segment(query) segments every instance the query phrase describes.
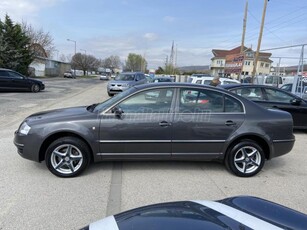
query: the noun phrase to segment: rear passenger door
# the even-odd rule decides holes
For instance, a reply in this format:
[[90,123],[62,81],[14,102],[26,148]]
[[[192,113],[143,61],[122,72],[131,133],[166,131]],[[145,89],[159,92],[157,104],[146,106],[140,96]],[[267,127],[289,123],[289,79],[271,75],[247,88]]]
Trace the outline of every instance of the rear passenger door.
[[223,145],[244,121],[245,117],[244,107],[243,107],[242,103],[233,97],[212,89],[180,88],[178,93],[177,104],[173,124],[172,156],[175,158],[188,158],[192,160],[197,158],[206,159],[219,158],[223,152]]

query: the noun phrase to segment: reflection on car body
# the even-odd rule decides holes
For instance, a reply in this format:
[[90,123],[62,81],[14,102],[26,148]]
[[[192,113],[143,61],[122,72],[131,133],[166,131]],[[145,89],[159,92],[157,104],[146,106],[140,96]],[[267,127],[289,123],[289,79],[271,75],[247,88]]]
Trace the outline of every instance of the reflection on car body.
[[252,176],[258,173],[264,165],[266,159],[270,159],[288,153],[292,149],[294,142],[292,119],[290,114],[284,111],[268,110],[261,107],[246,99],[219,88],[193,84],[171,83],[158,83],[134,86],[102,103],[84,107],[69,108],[38,113],[30,116],[24,120],[15,134],[14,142],[20,155],[25,158],[39,162],[45,160],[49,170],[57,176],[68,177],[79,175],[88,165],[90,161],[117,160],[213,160],[224,162],[228,169],[238,176]]
[[90,224],[81,230],[98,230],[103,229],[132,230],[156,229],[179,230],[187,229],[196,230],[208,229],[212,230],[229,229],[245,230],[258,229],[267,229],[272,230],[289,229],[302,230],[306,228],[307,224],[307,215],[278,204],[257,197],[245,196],[237,196],[215,201],[199,200],[171,202],[154,204],[129,210],[100,220]]

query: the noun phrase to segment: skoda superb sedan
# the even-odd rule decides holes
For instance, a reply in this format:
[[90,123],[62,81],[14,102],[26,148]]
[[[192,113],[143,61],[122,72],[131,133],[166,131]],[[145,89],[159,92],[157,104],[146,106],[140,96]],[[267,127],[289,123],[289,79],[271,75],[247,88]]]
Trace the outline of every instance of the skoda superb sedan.
[[216,230],[226,229],[241,230],[249,230],[253,229],[264,230],[274,230],[289,229],[302,230],[306,229],[307,223],[307,215],[284,206],[257,197],[245,196],[238,196],[216,201],[199,200],[191,201],[181,201],[165,203],[159,203],[130,210],[111,216],[105,218],[90,224],[81,230],[99,230],[103,229],[112,230],[133,230],[156,229],[179,230],[191,229],[192,230],[201,230],[205,229]]
[[291,115],[284,111],[265,109],[246,99],[223,89],[209,86],[179,83],[154,83],[135,86],[102,103],[88,106],[60,109],[33,114],[25,119],[15,133],[14,142],[20,155],[27,159],[39,162],[44,161],[51,172],[59,177],[70,177],[79,175],[91,162],[111,160],[184,160],[193,161],[202,160],[206,161],[213,160],[223,162],[229,170],[238,176],[247,177],[257,174],[263,166],[266,160],[283,155],[291,151],[294,144],[293,123]]

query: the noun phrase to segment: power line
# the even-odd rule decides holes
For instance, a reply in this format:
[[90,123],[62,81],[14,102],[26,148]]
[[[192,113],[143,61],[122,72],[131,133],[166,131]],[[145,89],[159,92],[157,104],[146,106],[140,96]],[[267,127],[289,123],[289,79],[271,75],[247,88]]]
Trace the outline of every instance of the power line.
[[296,47],[303,46],[307,45],[307,44],[298,44],[300,45],[295,45],[287,46],[279,47],[266,49],[260,50],[263,51],[278,50],[279,49],[292,48]]

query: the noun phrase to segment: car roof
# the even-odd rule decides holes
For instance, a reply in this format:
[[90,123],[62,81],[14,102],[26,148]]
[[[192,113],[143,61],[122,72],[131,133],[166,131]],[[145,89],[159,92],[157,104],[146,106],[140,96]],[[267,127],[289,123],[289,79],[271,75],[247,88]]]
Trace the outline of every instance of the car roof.
[[14,71],[15,70],[3,68],[0,68],[0,70],[10,71]]
[[130,75],[137,74],[145,74],[142,72],[123,72],[119,74],[132,74]]
[[175,82],[161,82],[159,83],[144,84],[132,86],[137,90],[142,89],[159,88],[162,87],[183,87],[196,88],[213,89],[217,89],[217,90],[229,93],[230,92],[223,89],[223,88],[211,86],[209,85],[205,85],[189,83]]
[[240,88],[256,87],[266,88],[277,89],[278,89],[277,87],[265,85],[257,84],[241,83],[243,84],[231,84],[223,85],[219,86],[225,89]]

